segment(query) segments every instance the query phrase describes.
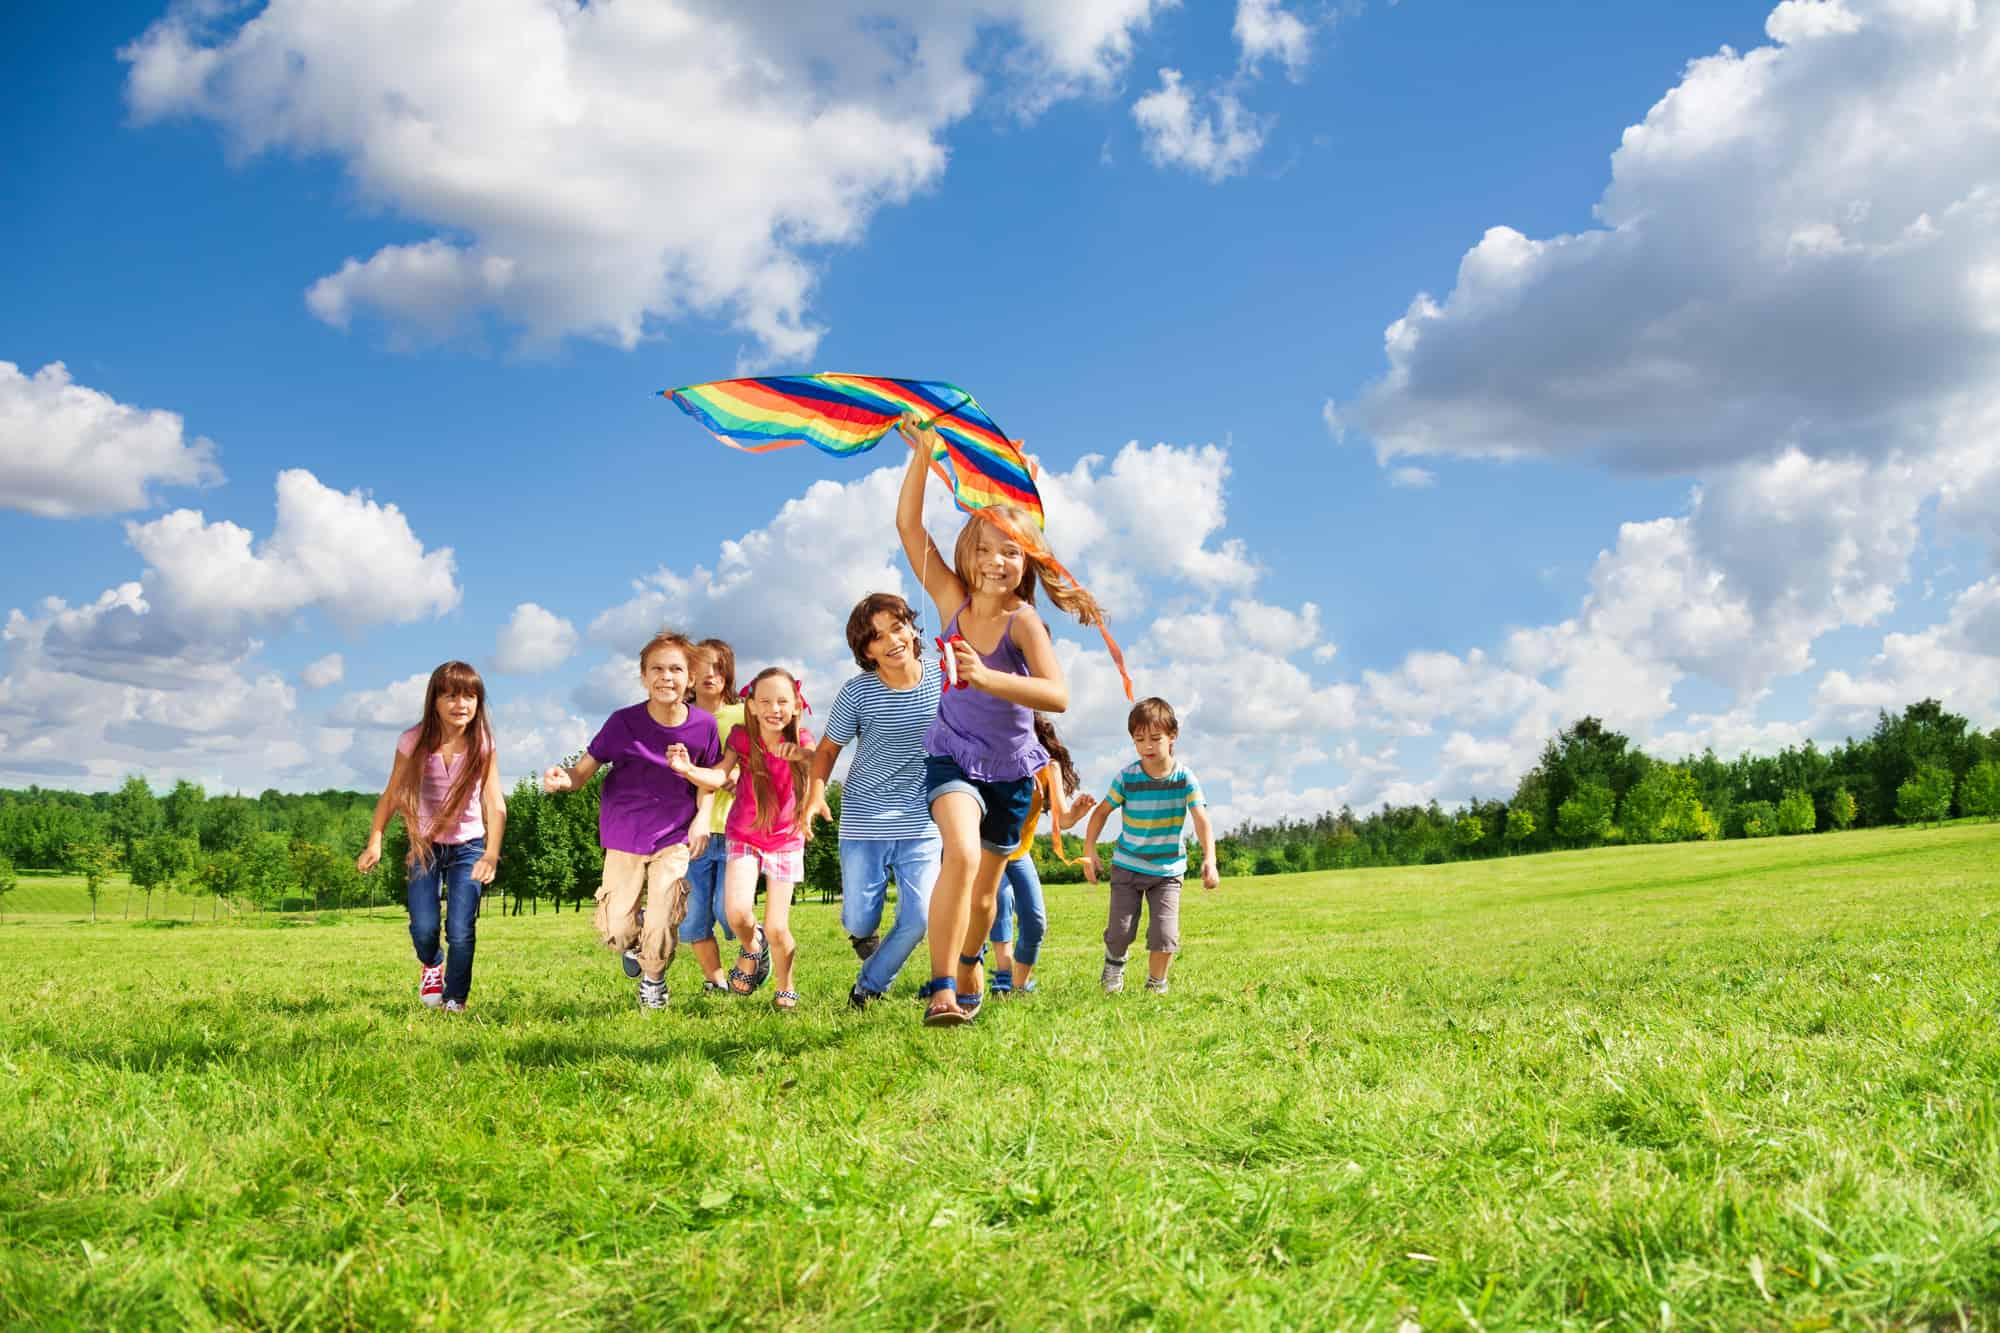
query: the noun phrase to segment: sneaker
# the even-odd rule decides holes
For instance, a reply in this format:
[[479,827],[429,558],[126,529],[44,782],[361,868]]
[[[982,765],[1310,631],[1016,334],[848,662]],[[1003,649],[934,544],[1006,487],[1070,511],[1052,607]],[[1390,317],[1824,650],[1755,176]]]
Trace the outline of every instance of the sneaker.
[[667,1009],[669,1002],[669,991],[664,978],[657,980],[642,977],[638,981],[638,1001],[641,1009],[660,1010]]
[[456,999],[445,1001],[442,1007],[445,1012],[464,1012],[467,1008],[465,1001]]
[[427,1007],[437,1008],[443,1004],[444,974],[444,967],[442,963],[433,966],[421,967],[419,990],[420,1001]]
[[863,962],[868,961],[878,950],[880,943],[880,933],[861,937],[850,936],[850,943],[858,959]]
[[702,994],[714,994],[727,995],[731,993],[727,984],[706,979],[702,983]]
[[848,998],[848,1006],[855,1011],[865,1011],[873,1001],[881,997],[877,993],[866,990],[857,982],[850,990]]
[[1168,979],[1164,977],[1154,978],[1149,975],[1145,983],[1145,991],[1152,994],[1167,994],[1169,989]]
[[622,967],[626,977],[636,979],[641,976],[641,967],[638,953],[634,950],[625,950],[622,954]]
[[1104,994],[1114,994],[1122,992],[1124,985],[1123,975],[1124,964],[1106,960],[1099,979]]

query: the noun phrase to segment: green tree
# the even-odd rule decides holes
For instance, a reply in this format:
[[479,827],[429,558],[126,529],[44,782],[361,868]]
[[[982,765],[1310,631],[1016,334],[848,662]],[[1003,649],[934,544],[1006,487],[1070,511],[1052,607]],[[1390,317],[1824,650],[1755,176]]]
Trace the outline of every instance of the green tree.
[[826,789],[826,798],[833,815],[830,822],[815,824],[815,835],[806,847],[804,857],[804,887],[823,895],[838,896],[841,889],[841,880],[837,831],[841,799],[840,783],[830,782]]
[[1513,807],[1508,810],[1505,829],[1505,840],[1513,848],[1520,850],[1534,837],[1536,830],[1535,816],[1529,809],[1521,807]]
[[206,798],[205,790],[199,784],[183,779],[176,782],[172,790],[162,801],[164,823],[167,831],[180,837],[199,837],[202,827],[202,816]]
[[1453,840],[1461,854],[1468,853],[1484,839],[1486,832],[1484,823],[1476,813],[1469,810],[1460,814],[1453,822]]
[[106,809],[108,834],[128,862],[135,847],[140,841],[157,833],[164,827],[163,808],[143,776],[135,774],[127,777],[118,791],[110,796]]
[[1611,835],[1615,796],[1608,784],[1590,779],[1577,786],[1573,794],[1562,802],[1557,811],[1557,832],[1574,846],[1584,846],[1603,841]]
[[1777,832],[1783,835],[1794,835],[1814,832],[1817,824],[1817,818],[1812,796],[1805,790],[1796,788],[1785,793],[1776,810]]
[[1938,764],[1923,764],[1914,776],[1898,786],[1895,807],[1897,817],[1907,823],[1940,822],[1948,816],[1953,786],[1950,770]]
[[281,907],[288,892],[295,884],[290,842],[284,834],[273,832],[258,832],[240,851],[243,875],[239,892],[257,907],[267,909]]
[[1740,836],[1751,838],[1774,836],[1777,832],[1778,822],[1776,805],[1769,801],[1760,799],[1742,802],[1736,808]]
[[1857,815],[1857,804],[1854,797],[1844,785],[1836,789],[1830,802],[1829,813],[1830,819],[1836,829],[1845,830],[1853,824]]
[[1970,816],[1985,816],[1989,818],[2000,818],[2000,761],[1986,759],[1972,766],[1961,783],[1959,794],[1961,813]]
[[359,877],[352,860],[323,843],[296,838],[290,843],[289,854],[292,881],[313,906],[320,909],[347,905],[358,896]]
[[4,911],[5,898],[17,887],[18,877],[13,862],[4,855],[0,855],[0,912]]
[[145,892],[145,911],[149,919],[152,893],[160,889],[170,890],[177,884],[185,883],[193,874],[200,847],[194,837],[159,833],[136,844],[129,862],[131,882]]
[[99,899],[103,886],[115,870],[118,860],[118,850],[112,843],[92,841],[70,844],[67,855],[68,869],[84,876],[91,907],[91,921],[95,925]]

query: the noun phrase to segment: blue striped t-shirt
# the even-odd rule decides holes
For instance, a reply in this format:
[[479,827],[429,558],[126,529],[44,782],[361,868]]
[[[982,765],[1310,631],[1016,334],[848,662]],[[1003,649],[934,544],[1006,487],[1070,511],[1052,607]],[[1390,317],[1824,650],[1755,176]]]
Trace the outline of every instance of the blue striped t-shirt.
[[880,840],[936,836],[926,796],[924,737],[938,711],[943,676],[936,660],[924,660],[919,684],[903,690],[889,688],[872,671],[858,675],[845,682],[828,716],[824,739],[843,745],[860,737],[841,791],[840,839]]
[[1187,811],[1206,802],[1196,776],[1178,762],[1165,778],[1152,778],[1138,761],[1120,771],[1104,801],[1107,807],[1122,807],[1121,828],[1112,859],[1113,865],[1147,876],[1174,877],[1185,875],[1187,861],[1182,835]]

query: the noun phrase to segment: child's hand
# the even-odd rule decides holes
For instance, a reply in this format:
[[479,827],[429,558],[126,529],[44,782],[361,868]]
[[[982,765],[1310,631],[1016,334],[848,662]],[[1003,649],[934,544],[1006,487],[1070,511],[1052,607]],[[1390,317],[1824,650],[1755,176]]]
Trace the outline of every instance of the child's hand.
[[706,831],[696,830],[690,832],[688,843],[690,860],[699,859],[704,853],[710,840],[711,834]]
[[1212,859],[1206,859],[1203,864],[1201,873],[1202,883],[1205,890],[1214,890],[1219,885],[1219,874],[1217,863]]
[[1102,871],[1097,853],[1093,850],[1085,853],[1082,859],[1083,872],[1087,883],[1095,885]]
[[693,767],[686,745],[679,743],[669,745],[665,754],[666,766],[672,771],[685,777]]
[[365,874],[371,871],[381,860],[381,841],[379,835],[370,838],[364,850],[357,858],[355,864],[358,872]]
[[957,679],[961,687],[987,689],[990,680],[994,673],[985,663],[976,649],[962,639],[946,640],[946,650],[953,655]]
[[799,813],[796,825],[798,831],[807,841],[811,841],[814,835],[813,823],[815,819],[825,820],[833,817],[830,807],[822,794],[810,801]]
[[574,785],[568,770],[559,765],[554,765],[544,771],[542,778],[544,792],[553,794],[571,790]]
[[1067,813],[1071,826],[1079,819],[1087,815],[1097,804],[1096,798],[1087,792],[1074,797],[1067,807]]
[[482,855],[470,872],[471,878],[476,882],[483,885],[490,885],[496,876],[498,863],[497,854],[489,852]]

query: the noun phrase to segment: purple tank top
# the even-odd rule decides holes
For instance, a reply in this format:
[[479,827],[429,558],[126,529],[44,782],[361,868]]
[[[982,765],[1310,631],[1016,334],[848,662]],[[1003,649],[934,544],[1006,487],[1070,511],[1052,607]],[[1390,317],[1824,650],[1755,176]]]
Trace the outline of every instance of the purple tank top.
[[[927,754],[952,758],[969,777],[978,781],[1002,782],[1031,777],[1049,763],[1049,755],[1035,737],[1032,711],[978,689],[946,689],[923,743]],[[990,670],[1019,675],[1032,675],[1023,653],[1011,638],[1011,626],[1016,610],[1004,622],[998,646],[992,654],[980,653],[981,659]],[[959,618],[969,601],[953,614],[946,637],[960,634]]]

